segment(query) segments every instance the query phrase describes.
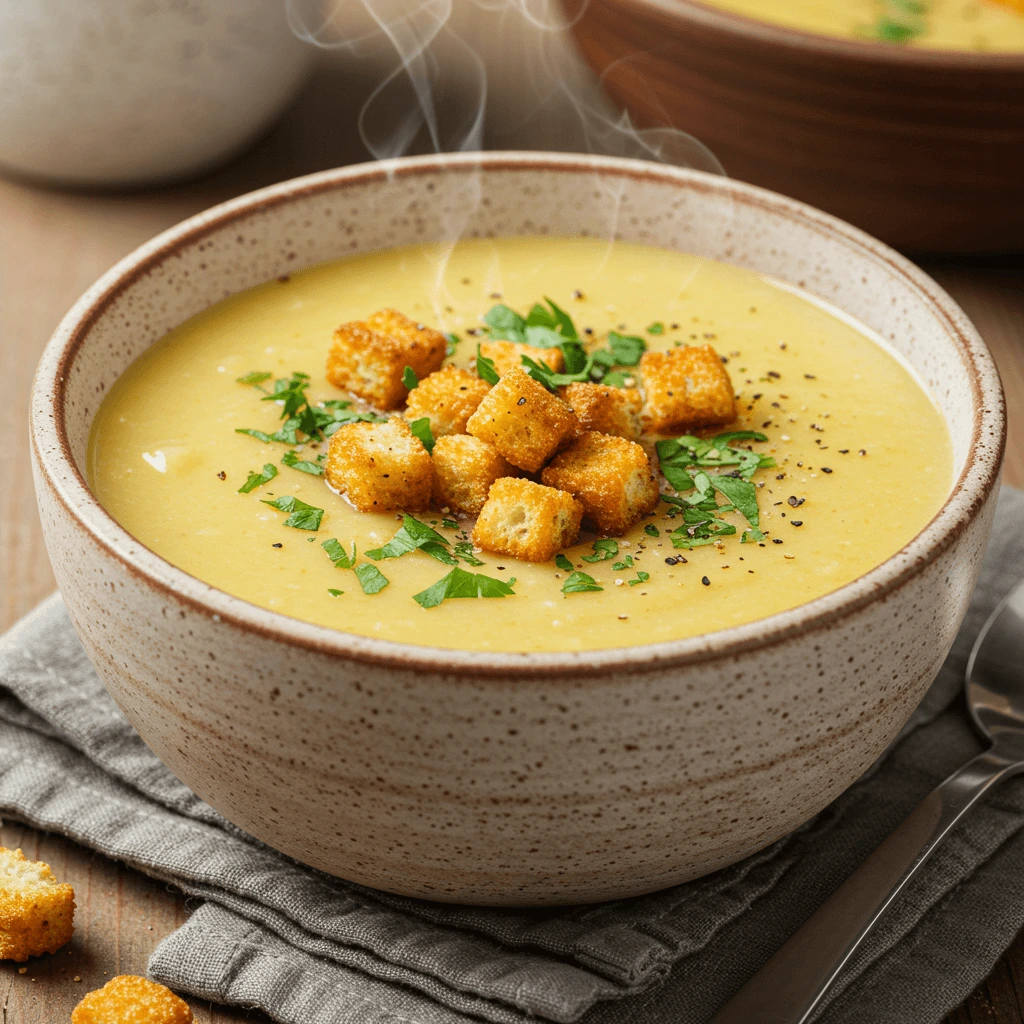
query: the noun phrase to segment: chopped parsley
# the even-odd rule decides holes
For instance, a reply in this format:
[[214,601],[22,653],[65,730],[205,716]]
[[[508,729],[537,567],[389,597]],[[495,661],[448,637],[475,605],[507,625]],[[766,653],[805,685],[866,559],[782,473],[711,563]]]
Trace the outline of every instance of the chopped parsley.
[[908,42],[925,33],[928,27],[926,17],[929,7],[927,0],[884,0],[882,13],[869,34],[880,41],[899,44]]
[[441,523],[442,527],[446,529],[459,530],[459,523],[453,519],[447,518],[442,518]]
[[497,384],[500,378],[496,370],[494,360],[481,354],[481,345],[477,344],[476,367],[477,375],[486,382],[492,386]]
[[435,444],[435,440],[432,433],[430,420],[427,416],[413,420],[409,425],[412,434],[420,440],[429,454],[431,454]]
[[446,599],[465,598],[501,598],[514,595],[514,578],[507,583],[482,574],[475,574],[456,567],[430,587],[420,593],[413,595],[413,599],[425,609],[436,607]]
[[335,537],[323,542],[321,546],[336,567],[340,569],[350,569],[355,566],[357,555],[356,545],[353,541],[351,554],[347,553],[343,545]]
[[449,549],[449,541],[430,527],[409,515],[403,515],[403,525],[389,542],[383,546],[366,552],[366,556],[377,561],[393,558],[397,558],[417,549],[448,565],[457,566],[460,558],[469,564],[476,566],[484,564],[472,554],[472,545],[468,542],[456,543],[453,554]]
[[654,335],[660,335],[664,333],[665,327],[662,322],[652,322],[646,329],[647,333]]
[[623,335],[611,330],[608,335],[609,349],[615,361],[615,365],[623,365],[634,366],[638,364],[646,348],[646,343],[642,337],[630,335]]
[[615,539],[599,539],[592,544],[593,554],[582,556],[582,560],[591,563],[613,559],[618,553],[618,544]]
[[564,594],[568,594],[588,592],[602,592],[604,588],[597,583],[594,578],[584,572],[576,571],[571,574],[564,582],[561,589]]
[[486,564],[473,554],[473,545],[469,540],[455,543],[453,550],[455,555],[471,566],[477,567]]
[[402,378],[402,382],[406,389],[411,391],[418,386],[419,380],[415,372],[408,364],[403,371]]
[[559,554],[555,556],[555,563],[557,567],[565,571],[572,572],[574,568],[572,562],[563,554]]
[[237,493],[249,493],[258,487],[268,482],[276,477],[278,473],[276,466],[269,463],[264,465],[263,469],[261,473],[250,471],[246,482],[238,489]]
[[451,333],[446,333],[445,335],[446,341],[446,358],[453,355],[460,341],[458,335]]
[[629,580],[627,584],[631,587],[648,581],[650,577],[649,573],[639,570],[637,570],[637,579]]
[[312,532],[316,532],[319,528],[324,514],[324,510],[305,503],[291,495],[284,495],[272,501],[263,500],[264,503],[280,511],[290,513],[282,525]]
[[612,569],[615,571],[621,571],[633,567],[633,558],[627,553],[622,561],[613,564]]
[[376,566],[364,562],[353,570],[365,594],[370,595],[378,593],[389,585],[389,581]]
[[256,386],[271,378],[272,372],[254,371],[235,379],[238,383],[249,386]]
[[657,526],[651,523],[649,523],[644,526],[644,531],[649,537],[656,538],[660,537],[660,532]]
[[344,591],[338,589],[332,588],[328,588],[328,593],[332,596],[337,597],[343,595]]
[[316,462],[301,459],[298,453],[294,451],[288,451],[282,456],[281,461],[284,465],[311,475],[322,476],[324,471],[322,467]]

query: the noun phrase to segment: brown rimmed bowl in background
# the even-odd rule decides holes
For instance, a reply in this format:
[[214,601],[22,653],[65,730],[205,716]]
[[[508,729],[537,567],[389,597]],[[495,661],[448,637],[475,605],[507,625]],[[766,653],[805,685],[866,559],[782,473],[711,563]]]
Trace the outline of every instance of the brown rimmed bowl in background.
[[[999,378],[981,339],[953,301],[925,274],[872,237],[796,201],[720,177],[636,161],[535,152],[412,158],[328,171],[244,196],[184,221],[125,258],[84,295],[63,320],[41,359],[32,396],[31,442],[40,512],[49,553],[74,626],[111,694],[148,745],[194,791],[250,834],[307,864],[366,885],[431,899],[486,904],[553,904],[595,901],[647,892],[713,871],[760,849],[804,822],[852,783],[892,741],[931,682],[965,613],[990,528],[1005,437],[1005,417]],[[465,236],[600,234],[725,260],[807,289],[876,329],[903,354],[933,394],[954,440],[954,478],[945,504],[922,532],[892,558],[838,591],[780,615],[691,639],[587,653],[501,654],[440,649],[371,639],[301,622],[221,592],[165,562],[117,525],[91,493],[84,471],[88,434],[99,402],[131,361],[175,326],[228,295],[320,261],[391,246]]]

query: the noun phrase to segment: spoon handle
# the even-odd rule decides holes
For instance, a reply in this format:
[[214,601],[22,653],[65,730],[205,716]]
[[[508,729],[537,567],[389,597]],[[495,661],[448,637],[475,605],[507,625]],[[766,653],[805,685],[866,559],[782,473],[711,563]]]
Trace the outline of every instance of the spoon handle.
[[991,786],[1024,769],[1020,753],[1013,751],[1013,758],[1000,754],[996,745],[969,762],[935,788],[715,1016],[711,1024],[805,1024],[844,965],[914,875],[957,822]]

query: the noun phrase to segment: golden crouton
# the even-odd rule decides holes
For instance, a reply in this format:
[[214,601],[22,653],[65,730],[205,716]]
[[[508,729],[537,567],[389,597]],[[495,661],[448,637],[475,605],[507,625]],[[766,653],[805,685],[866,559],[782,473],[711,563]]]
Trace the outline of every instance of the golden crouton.
[[581,431],[596,431],[625,438],[629,440],[637,440],[641,434],[640,414],[642,401],[639,391],[634,388],[621,388],[591,383],[575,382],[560,390],[561,397],[576,413]]
[[122,975],[109,980],[102,988],[89,992],[71,1012],[71,1024],[192,1024],[194,1018],[190,1007],[169,989],[142,976]]
[[526,344],[508,341],[491,341],[480,344],[480,355],[493,360],[498,376],[503,376],[511,370],[522,366],[521,358],[524,354],[536,362],[543,362],[555,372],[562,372],[564,368],[564,354],[559,347],[541,348]]
[[493,445],[505,459],[513,465],[531,472],[538,470],[549,457],[577,434],[577,419],[572,410],[560,399],[520,368],[515,368],[504,375],[485,397],[467,423],[467,432]]
[[467,421],[491,388],[488,383],[469,371],[451,366],[447,366],[421,380],[416,388],[409,392],[405,416],[409,421],[424,417],[429,418],[433,436],[437,438],[446,435],[465,434]]
[[555,457],[542,472],[543,484],[571,493],[583,506],[585,516],[606,534],[621,535],[657,506],[660,499],[658,482],[647,455],[641,445],[620,437],[590,431],[585,433],[565,451]]
[[641,359],[638,370],[645,395],[642,417],[644,427],[649,431],[663,433],[673,429],[724,424],[736,419],[735,403],[732,383],[720,357],[710,345],[677,347],[666,352],[645,352]]
[[28,861],[20,849],[12,850],[0,847],[0,958],[23,962],[31,956],[54,952],[71,939],[75,904],[73,888],[68,884],[58,883],[49,865],[43,862]]
[[343,324],[334,331],[333,343],[327,357],[326,376],[331,384],[363,399],[383,410],[397,409],[409,393],[402,380],[405,367],[410,366],[420,380],[440,368],[446,353],[446,340],[440,332],[413,321],[396,311],[384,309],[363,320]]
[[420,440],[412,434],[409,425],[396,416],[381,423],[358,422],[345,425],[333,434],[330,440],[325,470],[327,482],[337,491],[346,495],[355,507],[364,512],[377,512],[402,510],[410,512],[424,510],[429,506],[433,477],[431,458]]
[[470,515],[478,515],[485,502],[491,484],[500,477],[515,476],[518,471],[504,459],[492,445],[466,434],[438,437],[432,455],[434,474],[433,498],[436,507]]
[[560,550],[574,543],[577,538],[584,507],[566,492],[523,479],[506,477],[497,480],[491,487],[473,531],[473,542],[485,550],[531,562],[549,561]]

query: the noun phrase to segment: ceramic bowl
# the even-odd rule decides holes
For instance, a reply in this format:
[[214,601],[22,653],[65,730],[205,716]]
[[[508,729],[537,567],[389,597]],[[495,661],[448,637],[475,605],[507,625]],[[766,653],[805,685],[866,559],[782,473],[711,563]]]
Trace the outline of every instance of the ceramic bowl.
[[[61,324],[41,359],[32,397],[32,441],[39,505],[50,557],[75,627],[107,688],[149,746],[199,795],[252,835],[309,865],[368,886],[437,900],[491,904],[553,904],[603,900],[651,891],[715,870],[758,850],[806,821],[852,783],[898,733],[934,676],[963,617],[990,527],[1004,442],[1004,412],[998,376],[984,345],[955,303],[921,271],[862,232],[792,200],[720,177],[636,161],[551,154],[497,153],[414,158],[329,171],[255,192],[191,218],[129,255],[82,297]],[[929,386],[951,429],[956,481],[940,513],[905,549],[847,587],[784,614],[696,638],[592,653],[501,654],[444,650],[370,639],[299,622],[218,591],[170,565],[129,536],[99,505],[82,474],[90,422],[112,383],[132,360],[183,320],[230,294],[312,263],[373,249],[446,237],[539,233],[600,234],[720,258],[803,287],[854,315],[891,340]]]
[[669,123],[698,137],[716,153],[729,175],[787,193],[844,218],[903,250],[964,252],[1022,249],[1024,242],[1024,54],[929,50],[824,37],[756,21],[690,0],[565,0],[579,48],[611,94],[644,126]]

